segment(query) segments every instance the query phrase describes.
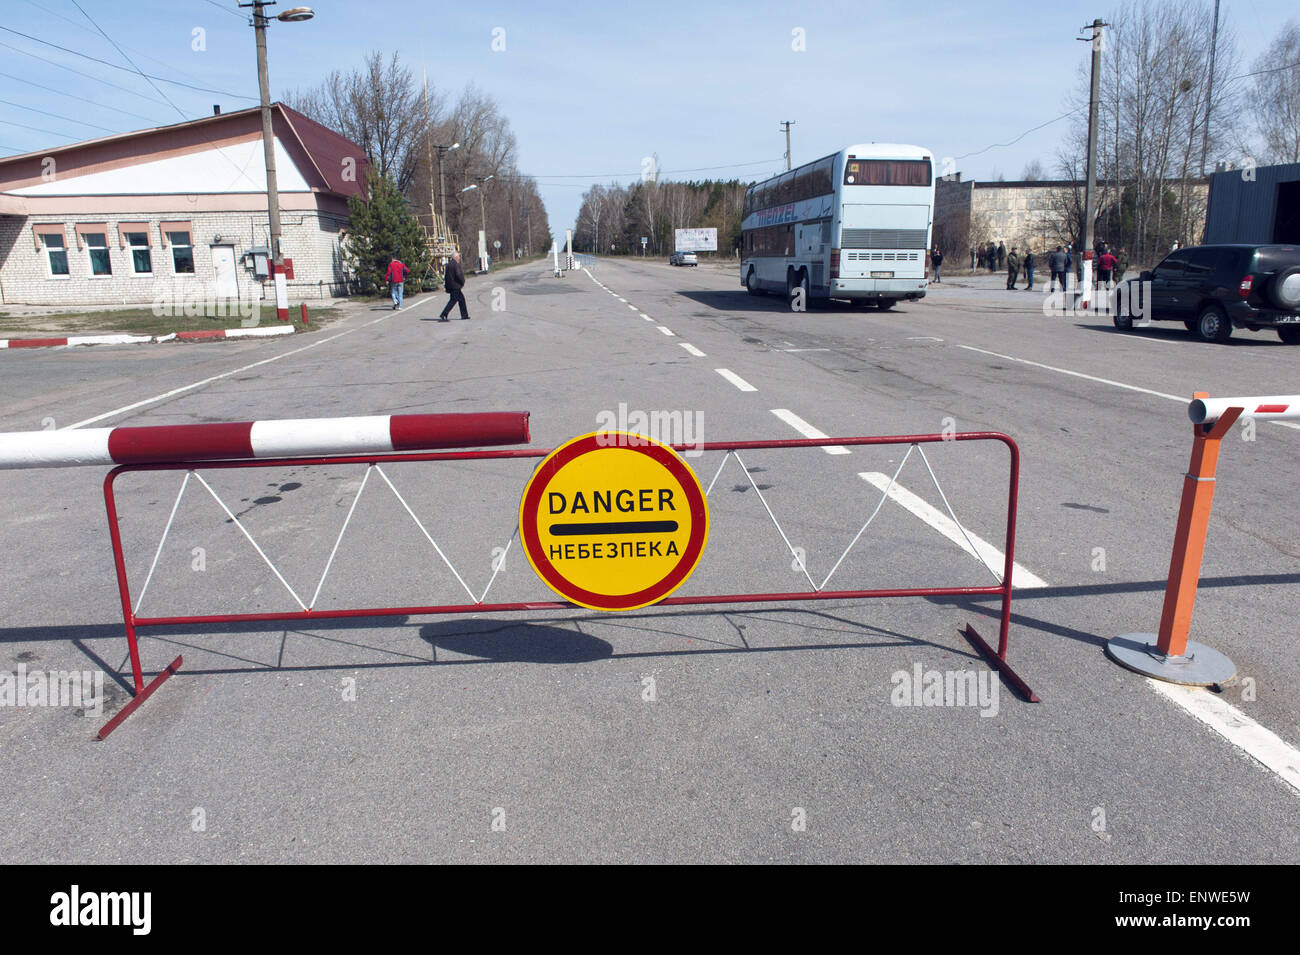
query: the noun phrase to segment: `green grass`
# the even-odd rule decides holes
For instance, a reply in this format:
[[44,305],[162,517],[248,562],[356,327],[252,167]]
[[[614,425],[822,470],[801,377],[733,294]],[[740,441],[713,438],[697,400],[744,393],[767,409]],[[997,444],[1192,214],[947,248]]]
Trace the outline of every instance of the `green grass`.
[[[150,308],[137,307],[102,311],[57,313],[44,315],[0,316],[0,338],[40,338],[103,334],[127,334],[161,336],[177,332],[241,327],[245,320],[236,307],[228,315],[210,316],[160,315]],[[326,325],[342,317],[338,308],[314,307],[308,305],[308,325],[311,330]],[[263,307],[258,312],[259,326],[263,327],[281,324],[275,318],[274,307]],[[298,304],[290,306],[290,316],[294,325],[301,327],[301,310]]]

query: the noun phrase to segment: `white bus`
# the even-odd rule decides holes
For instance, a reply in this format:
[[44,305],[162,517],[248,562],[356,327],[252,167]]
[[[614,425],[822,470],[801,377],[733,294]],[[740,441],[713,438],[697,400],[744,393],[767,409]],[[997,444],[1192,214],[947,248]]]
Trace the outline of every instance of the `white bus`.
[[925,296],[934,199],[933,158],[931,152],[918,146],[873,143],[855,145],[752,186],[746,192],[742,222],[741,283],[754,295],[770,292],[793,297],[801,287],[804,301],[815,298],[865,301],[886,310],[902,299],[914,300]]

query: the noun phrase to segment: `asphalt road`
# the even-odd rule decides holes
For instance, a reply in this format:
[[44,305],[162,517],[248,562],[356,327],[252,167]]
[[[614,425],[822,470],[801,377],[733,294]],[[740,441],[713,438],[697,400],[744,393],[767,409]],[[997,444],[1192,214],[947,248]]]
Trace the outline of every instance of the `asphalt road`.
[[[111,670],[103,718],[60,707],[0,707],[0,842],[5,862],[369,861],[1300,862],[1300,793],[1241,748],[1102,653],[1111,635],[1156,629],[1191,436],[1184,405],[1196,389],[1216,395],[1296,393],[1299,352],[1260,332],[1205,346],[1174,325],[1121,334],[1093,318],[1045,317],[1039,293],[1002,291],[1000,279],[951,279],[891,312],[836,306],[792,314],[778,299],[747,297],[733,271],[602,259],[560,280],[535,265],[470,279],[471,322],[431,322],[443,299],[416,300],[400,313],[362,306],[324,332],[272,341],[0,353],[0,431],[439,411],[530,410],[534,447],[551,448],[620,412],[677,412],[687,441],[800,438],[796,425],[837,437],[995,430],[1014,437],[1023,455],[1015,558],[1026,577],[1013,602],[1009,661],[1043,700],[1028,704],[999,682],[957,631],[967,623],[995,637],[999,605],[991,598],[891,598],[861,601],[404,617],[143,630],[141,648],[151,674],[183,652],[186,665],[105,742],[92,741],[99,724],[126,701],[127,661],[97,468],[0,472],[0,670]],[[551,599],[514,544],[494,580],[531,460],[394,465],[367,477],[363,467],[200,472],[285,576],[282,586],[204,488],[189,483],[145,596],[145,614],[287,611],[314,593],[344,518],[367,481],[316,606],[406,606],[462,601]],[[1192,636],[1232,657],[1240,676],[1212,696],[1280,737],[1284,762],[1300,742],[1293,608],[1300,588],[1294,495],[1300,429],[1264,424],[1225,440]],[[710,491],[710,545],[681,595],[808,589],[764,502],[819,584],[881,500],[873,476],[895,474],[906,447],[749,451],[737,462],[714,451],[686,458]],[[832,588],[988,585],[993,575],[921,516],[945,508],[926,463],[966,529],[1001,549],[1008,459],[1001,445],[950,441],[913,454],[898,475],[912,508],[888,500],[835,572]],[[137,599],[182,479],[162,472],[121,481],[122,530]],[[921,671],[974,671],[989,693],[980,706],[898,705],[903,682]]]

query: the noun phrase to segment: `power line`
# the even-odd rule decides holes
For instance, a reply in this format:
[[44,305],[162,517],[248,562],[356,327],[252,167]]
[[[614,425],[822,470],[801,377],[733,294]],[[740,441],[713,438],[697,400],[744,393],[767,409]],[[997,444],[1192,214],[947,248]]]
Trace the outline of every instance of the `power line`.
[[213,0],[206,0],[209,4],[221,9],[246,22],[248,18],[241,14]]
[[96,62],[114,69],[135,73],[149,80],[155,80],[197,91],[217,94],[235,99],[255,100],[256,98],[221,90],[199,86],[144,73],[137,68],[133,70],[87,54],[61,46],[21,32],[8,27],[0,26],[0,30],[4,31],[76,56]]
[[1031,133],[1067,118],[1081,111],[1084,107],[1079,107],[1053,119],[1043,123],[1028,130],[1008,142],[991,144],[979,150],[954,157],[954,161],[979,155],[992,149],[1011,146],[1023,139]]
[[[25,0],[28,4],[47,14],[58,18],[84,32],[91,33],[96,32],[79,21],[75,20],[32,0]],[[129,47],[125,48],[149,61],[159,64],[178,74],[186,76],[196,80],[202,79],[195,75],[141,51],[135,50]]]
[[6,120],[0,120],[0,124],[8,125],[32,131],[40,132],[56,136],[61,138],[75,141],[76,137],[72,137],[65,134],[41,128],[31,126]]
[[0,72],[0,77],[28,84],[55,94],[79,100],[102,109],[107,109],[150,122],[155,125],[163,125],[156,119],[102,103],[33,82],[22,77]]
[[0,99],[0,104],[7,105],[17,108],[20,108],[44,115],[111,133],[117,133],[117,130],[105,127],[53,113],[3,99]]

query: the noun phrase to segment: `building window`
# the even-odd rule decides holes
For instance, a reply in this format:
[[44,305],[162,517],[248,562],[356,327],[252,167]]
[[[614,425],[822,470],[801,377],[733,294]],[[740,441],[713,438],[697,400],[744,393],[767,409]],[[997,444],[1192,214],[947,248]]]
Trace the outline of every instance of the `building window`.
[[82,235],[88,249],[92,276],[106,276],[112,274],[110,255],[106,239],[106,233],[87,232]]
[[187,231],[167,231],[165,235],[172,250],[174,273],[179,274],[193,274],[195,270],[191,237],[191,233]]
[[137,274],[152,274],[152,263],[148,232],[127,232],[125,235],[126,243],[131,248],[133,272]]
[[66,276],[70,275],[68,258],[63,236],[59,234],[42,234],[40,237],[46,254],[51,276]]

